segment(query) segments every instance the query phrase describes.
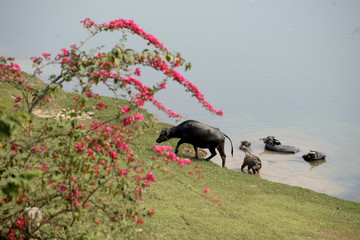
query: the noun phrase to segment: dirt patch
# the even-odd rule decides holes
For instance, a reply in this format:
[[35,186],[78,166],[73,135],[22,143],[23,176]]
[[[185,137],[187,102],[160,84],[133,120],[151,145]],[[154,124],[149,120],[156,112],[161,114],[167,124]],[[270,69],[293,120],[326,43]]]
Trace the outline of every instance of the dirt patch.
[[[180,151],[182,154],[190,157],[195,157],[195,152],[193,146],[189,145],[183,145],[182,147],[181,145]],[[200,148],[198,148],[198,157],[201,158],[205,158],[207,154],[208,153],[204,150]]]
[[95,113],[90,112],[86,113],[84,113],[80,116],[78,116],[72,117],[71,115],[75,113],[74,110],[70,111],[61,110],[57,112],[56,112],[49,110],[37,109],[33,111],[34,116],[35,115],[44,118],[52,118],[57,119],[57,120],[61,118],[66,119],[74,118],[75,119],[90,119],[93,115]]

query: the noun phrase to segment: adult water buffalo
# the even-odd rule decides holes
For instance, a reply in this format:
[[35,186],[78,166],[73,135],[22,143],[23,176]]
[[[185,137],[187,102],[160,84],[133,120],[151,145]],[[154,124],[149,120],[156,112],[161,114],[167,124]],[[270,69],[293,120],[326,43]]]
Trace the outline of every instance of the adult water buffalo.
[[208,148],[211,154],[208,158],[205,159],[207,162],[217,154],[215,148],[218,150],[220,155],[222,159],[222,167],[225,167],[226,157],[224,150],[225,137],[229,139],[231,144],[231,153],[233,156],[233,147],[231,139],[217,128],[212,127],[197,121],[193,120],[188,120],[183,122],[177,126],[170,128],[166,128],[162,129],[160,135],[156,141],[158,143],[166,141],[172,138],[180,138],[175,149],[175,152],[177,155],[180,144],[187,143],[193,145],[195,152],[195,158],[198,158],[198,153],[197,148]]
[[309,153],[306,154],[302,156],[306,161],[309,161],[322,160],[326,158],[326,155],[319,152],[318,151],[310,150]]
[[299,149],[295,147],[287,145],[282,145],[279,140],[278,140],[273,136],[269,136],[266,138],[259,139],[259,140],[264,142],[265,144],[265,149],[267,150],[279,152],[286,153],[295,153],[299,152]]

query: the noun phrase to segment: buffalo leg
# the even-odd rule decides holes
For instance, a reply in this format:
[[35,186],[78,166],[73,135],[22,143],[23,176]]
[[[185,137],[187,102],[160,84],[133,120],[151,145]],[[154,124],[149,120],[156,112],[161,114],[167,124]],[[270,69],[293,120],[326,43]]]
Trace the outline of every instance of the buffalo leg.
[[223,142],[218,146],[217,147],[217,148],[219,152],[222,159],[222,167],[225,167],[226,157],[226,155],[224,149],[224,142]]
[[207,161],[208,161],[215,156],[216,156],[217,152],[216,154],[215,148],[209,148],[209,150],[211,154],[208,158],[204,159]]
[[177,144],[176,148],[175,149],[175,154],[177,154],[179,150],[179,146],[184,143],[184,142],[181,138]]
[[193,146],[195,153],[195,159],[198,159],[198,150],[197,146],[193,145]]
[[246,166],[244,162],[241,167],[241,171],[244,172],[244,170],[243,170]]

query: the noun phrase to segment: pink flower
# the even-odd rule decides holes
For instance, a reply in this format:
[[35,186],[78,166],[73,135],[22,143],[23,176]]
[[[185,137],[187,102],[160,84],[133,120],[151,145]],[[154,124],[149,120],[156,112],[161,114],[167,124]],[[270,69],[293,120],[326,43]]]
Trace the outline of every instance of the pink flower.
[[94,151],[90,149],[89,149],[85,152],[90,156],[94,154]]
[[83,129],[84,131],[85,127],[84,124],[81,124],[76,127],[78,129]]
[[65,48],[63,48],[62,47],[61,52],[62,50],[65,56],[69,55],[69,51]]
[[46,171],[48,169],[48,165],[45,163],[44,162],[42,169],[43,167],[43,171]]
[[118,155],[117,155],[116,151],[113,150],[112,149],[109,153],[112,159],[117,159]]
[[105,110],[107,108],[107,104],[106,106],[103,102],[99,102],[97,105],[96,109],[101,110]]
[[15,156],[18,152],[18,146],[14,144],[12,146],[11,144],[11,149],[14,150],[14,151]]
[[123,118],[121,122],[122,122],[123,126],[127,126],[131,124],[134,119],[135,119],[134,116],[130,115],[132,116],[127,116]]
[[137,121],[141,121],[145,118],[144,117],[141,113],[136,113],[135,116],[135,120]]
[[80,201],[73,201],[73,206],[76,207],[79,205]]
[[141,72],[140,68],[136,68],[136,70],[134,72],[135,75],[140,76],[141,76]]
[[121,176],[125,176],[129,173],[127,169],[122,169],[121,172]]
[[150,180],[152,182],[156,182],[156,179],[153,173],[151,172],[147,174],[146,179]]
[[121,108],[120,108],[124,113],[128,113],[130,111],[130,107],[129,106],[125,106]]
[[49,98],[45,101],[50,102],[51,102],[51,98]]
[[44,56],[46,60],[50,60],[50,58],[51,54],[45,52],[41,54]]
[[210,189],[209,188],[205,188],[204,191],[204,193],[208,194],[209,192],[210,194]]
[[66,57],[62,59],[61,62],[61,63],[65,63],[69,61],[69,59],[70,58]]
[[143,224],[145,222],[141,219],[138,219],[134,221],[139,224]]
[[15,100],[16,103],[20,102],[22,99],[20,96],[17,96]]
[[150,209],[149,212],[150,214],[155,215],[155,210],[154,209]]
[[61,191],[59,192],[63,192],[68,188],[66,186],[61,184],[59,190]]
[[74,187],[73,191],[75,199],[76,198],[80,197],[79,196],[78,188],[76,187]]

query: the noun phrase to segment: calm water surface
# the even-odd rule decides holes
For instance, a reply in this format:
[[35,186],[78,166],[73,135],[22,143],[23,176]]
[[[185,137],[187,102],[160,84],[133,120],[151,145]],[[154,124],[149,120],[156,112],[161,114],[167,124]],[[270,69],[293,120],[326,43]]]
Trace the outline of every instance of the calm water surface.
[[[85,39],[86,33],[78,22],[87,16],[99,22],[105,22],[122,17],[133,19],[147,31],[155,35],[170,49],[180,52],[193,66],[192,71],[184,73],[185,77],[195,83],[214,106],[223,109],[225,115],[221,118],[207,112],[177,84],[170,83],[166,92],[159,93],[158,97],[165,105],[182,114],[187,119],[195,119],[219,128],[231,138],[234,144],[234,158],[230,156],[229,142],[226,143],[228,157],[226,166],[230,169],[239,170],[245,154],[238,149],[241,140],[249,140],[252,144],[253,153],[260,157],[263,163],[260,176],[265,179],[303,187],[342,198],[360,202],[360,96],[360,1],[355,0],[333,1],[260,1],[229,1],[225,4],[219,1],[183,1],[172,4],[160,0],[156,6],[148,1],[111,2],[113,7],[99,5],[95,7],[84,1],[69,2],[65,1],[49,3],[45,0],[34,3],[23,2],[23,11],[10,1],[6,1],[6,7],[0,9],[0,30],[6,37],[1,39],[0,50],[3,55],[13,56],[22,62],[24,71],[29,63],[28,58],[46,51],[55,54],[62,48]],[[300,153],[289,155],[274,154],[264,150],[264,145],[259,139],[271,135],[275,136],[284,144],[296,146],[301,149]],[[303,160],[301,156],[310,149],[327,153],[326,161],[311,164]],[[93,46],[118,42],[119,35],[111,34],[96,39]],[[150,85],[154,79],[162,79],[160,74],[144,70],[141,79]],[[174,120],[169,120],[151,106],[146,107],[161,120],[176,124]],[[148,47],[131,38],[128,47],[139,49]],[[105,89],[99,88],[98,93],[109,95]],[[64,86],[68,90],[72,90],[72,86]],[[215,162],[220,163],[220,159],[216,157]]]

